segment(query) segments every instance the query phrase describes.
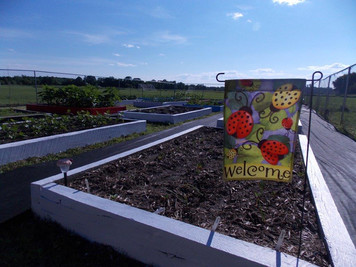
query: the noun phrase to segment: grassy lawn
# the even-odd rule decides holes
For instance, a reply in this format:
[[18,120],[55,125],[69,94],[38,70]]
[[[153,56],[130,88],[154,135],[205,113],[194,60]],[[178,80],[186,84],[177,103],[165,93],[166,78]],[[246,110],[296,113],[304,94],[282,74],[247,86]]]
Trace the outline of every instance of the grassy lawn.
[[14,85],[0,85],[0,106],[4,106],[23,105],[29,103],[35,103],[36,101],[36,90],[34,86]]
[[[337,128],[340,132],[344,133],[352,138],[356,140],[356,96],[350,94],[346,99],[343,122],[341,120],[342,112],[342,108],[344,99],[343,96],[330,96],[328,99],[327,96],[314,96],[313,101],[313,107],[317,112],[317,113],[323,117]],[[309,103],[309,97],[307,97],[304,103]]]
[[195,90],[183,91],[175,90],[177,91],[171,90],[164,90],[166,89],[158,90],[151,90],[133,89],[128,88],[126,89],[119,89],[119,95],[122,96],[134,96],[138,98],[156,98],[154,97],[161,98],[174,98],[174,97],[184,93],[188,95],[195,95],[200,96],[205,99],[218,99],[222,100],[224,96],[224,91],[204,90]]
[[[142,97],[147,98],[172,98],[176,95],[177,97],[179,94],[186,93],[190,95],[197,95],[202,97],[205,99],[218,99],[222,100],[224,96],[224,91],[204,90],[189,91],[169,90],[161,89],[163,90],[146,90],[131,88],[125,88],[127,89],[119,88],[119,94],[122,98],[124,96],[128,97],[128,96],[140,98]],[[34,86],[16,85],[0,85],[0,106],[5,106],[24,105],[30,103],[36,103],[36,90]],[[41,86],[38,86],[38,92],[42,91],[41,90]]]

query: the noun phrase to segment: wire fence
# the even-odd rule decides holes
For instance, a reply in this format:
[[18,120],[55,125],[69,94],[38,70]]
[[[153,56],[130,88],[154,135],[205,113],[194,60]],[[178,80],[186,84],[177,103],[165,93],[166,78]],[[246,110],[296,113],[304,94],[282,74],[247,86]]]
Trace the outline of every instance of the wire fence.
[[91,85],[101,88],[113,87],[118,89],[119,95],[122,99],[151,98],[166,100],[175,99],[181,99],[187,97],[197,97],[201,98],[223,100],[224,92],[224,88],[223,84],[184,84],[180,82],[170,81],[165,80],[159,81],[154,80],[148,81],[144,81],[138,78],[133,78],[128,76],[124,78],[104,77],[80,74],[43,71],[33,70],[5,69],[0,69],[0,107],[8,107],[25,105],[29,103],[39,103],[40,99],[39,95],[44,85],[59,87],[73,84],[78,86]]
[[[180,100],[190,98],[196,98],[222,101],[224,97],[224,87],[223,83],[208,84],[186,84],[179,82],[162,80],[162,81],[150,80],[152,81],[144,81],[138,78],[133,79],[130,77],[121,78],[94,76],[82,74],[53,72],[33,70],[7,69],[0,69],[0,107],[8,107],[25,105],[29,103],[39,103],[40,99],[39,95],[44,85],[48,85],[59,87],[73,84],[78,86],[91,85],[101,88],[114,87],[118,89],[119,95],[122,99],[133,99],[137,98],[161,100],[165,101],[174,100]],[[356,63],[338,72],[332,74],[314,84],[313,101],[313,109],[321,116],[331,123],[338,129],[356,140]],[[310,101],[310,84],[308,84],[304,95],[304,104],[308,105]]]
[[[322,117],[334,125],[337,129],[355,139],[356,139],[356,63],[342,70],[328,76],[315,84],[314,83],[315,88],[313,94],[313,109]],[[304,99],[304,104],[309,105],[311,96],[310,91],[307,90]]]

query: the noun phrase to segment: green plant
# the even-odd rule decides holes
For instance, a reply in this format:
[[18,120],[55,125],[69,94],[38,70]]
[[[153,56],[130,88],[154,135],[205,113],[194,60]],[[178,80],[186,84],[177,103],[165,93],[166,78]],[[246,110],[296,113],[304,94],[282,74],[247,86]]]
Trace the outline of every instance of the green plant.
[[39,94],[41,102],[51,105],[56,105],[87,108],[96,107],[103,107],[112,106],[116,101],[120,100],[117,90],[114,88],[109,88],[102,91],[95,87],[90,85],[84,86],[79,87],[75,85],[69,85],[64,87],[58,88],[51,86],[44,86],[42,90]]

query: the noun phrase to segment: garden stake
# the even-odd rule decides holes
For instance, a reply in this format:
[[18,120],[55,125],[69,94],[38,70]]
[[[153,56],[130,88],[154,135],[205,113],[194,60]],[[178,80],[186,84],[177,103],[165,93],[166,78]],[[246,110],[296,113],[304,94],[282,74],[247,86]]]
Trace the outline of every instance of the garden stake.
[[211,231],[207,242],[207,246],[210,246],[212,242],[213,237],[216,229],[217,228],[219,223],[221,219],[219,215],[218,217],[216,217],[215,221],[211,229]]
[[86,189],[87,187],[87,192],[90,193],[90,189],[88,179],[85,179]]

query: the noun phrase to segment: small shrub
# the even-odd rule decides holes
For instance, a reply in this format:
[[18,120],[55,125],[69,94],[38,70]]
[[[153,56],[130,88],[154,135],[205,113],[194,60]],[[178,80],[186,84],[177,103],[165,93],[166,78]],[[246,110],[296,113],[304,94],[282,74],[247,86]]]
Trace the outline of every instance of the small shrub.
[[75,85],[69,85],[61,88],[57,88],[50,86],[45,85],[42,90],[39,94],[41,102],[50,105],[55,105],[77,107],[87,108],[98,107],[106,107],[114,105],[115,101],[119,101],[120,98],[116,89],[114,88],[110,88],[106,89],[102,92],[97,88],[91,85],[79,87]]

